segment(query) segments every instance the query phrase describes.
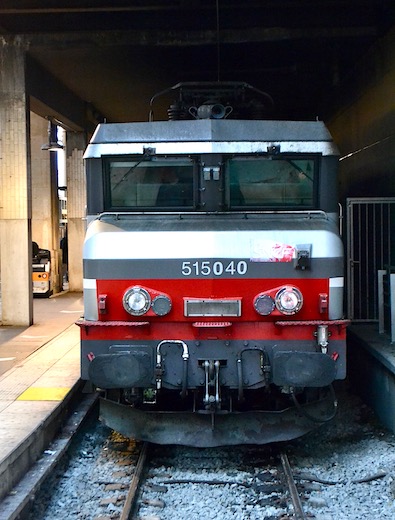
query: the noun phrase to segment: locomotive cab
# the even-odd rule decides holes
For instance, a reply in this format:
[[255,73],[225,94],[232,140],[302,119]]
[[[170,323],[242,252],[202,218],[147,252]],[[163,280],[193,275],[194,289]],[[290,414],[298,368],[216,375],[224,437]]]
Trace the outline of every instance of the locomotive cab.
[[84,245],[84,317],[81,321],[81,377],[102,390],[101,420],[125,435],[154,442],[207,446],[250,443],[258,444],[295,438],[334,416],[337,404],[331,384],[346,375],[345,321],[343,317],[343,247],[339,233],[336,195],[338,152],[323,122],[279,121],[262,118],[272,98],[244,83],[178,84],[169,91],[178,97],[169,110],[170,121],[99,125],[85,153],[86,162],[89,224]]

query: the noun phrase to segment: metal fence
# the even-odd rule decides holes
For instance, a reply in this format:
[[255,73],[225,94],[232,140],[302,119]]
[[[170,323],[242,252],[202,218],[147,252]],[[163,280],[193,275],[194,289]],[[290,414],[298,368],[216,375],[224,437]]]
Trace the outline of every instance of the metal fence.
[[395,264],[395,239],[391,241],[392,229],[395,233],[395,197],[389,198],[347,198],[347,216],[346,220],[347,238],[347,311],[348,318],[354,321],[379,321],[379,304],[381,287],[379,287],[378,278],[382,280],[383,271],[390,272],[392,264]]

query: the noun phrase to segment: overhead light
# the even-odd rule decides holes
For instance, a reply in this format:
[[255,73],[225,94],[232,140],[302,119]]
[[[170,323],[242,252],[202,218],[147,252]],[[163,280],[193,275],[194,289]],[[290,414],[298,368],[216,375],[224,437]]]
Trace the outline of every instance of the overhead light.
[[63,149],[64,149],[64,145],[57,140],[57,125],[53,123],[52,119],[48,116],[48,142],[41,146],[41,150],[46,151],[57,151]]

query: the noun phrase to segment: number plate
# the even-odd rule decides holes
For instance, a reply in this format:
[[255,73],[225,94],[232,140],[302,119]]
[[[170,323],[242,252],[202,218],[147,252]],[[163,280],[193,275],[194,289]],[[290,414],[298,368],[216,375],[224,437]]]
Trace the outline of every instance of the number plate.
[[233,300],[225,300],[203,299],[184,299],[184,315],[190,317],[237,317],[241,316],[241,299]]

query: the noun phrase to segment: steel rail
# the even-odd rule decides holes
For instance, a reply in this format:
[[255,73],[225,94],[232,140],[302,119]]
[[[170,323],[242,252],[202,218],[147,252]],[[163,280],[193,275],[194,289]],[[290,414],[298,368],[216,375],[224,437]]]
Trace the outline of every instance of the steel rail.
[[148,450],[149,443],[145,442],[142,447],[139,456],[135,471],[132,479],[121,515],[119,520],[129,520],[133,509],[136,503],[137,495],[145,466]]
[[299,495],[293,476],[292,472],[287,455],[282,451],[280,454],[281,461],[287,484],[290,494],[294,510],[295,519],[300,520],[308,520],[303,510],[302,504]]

